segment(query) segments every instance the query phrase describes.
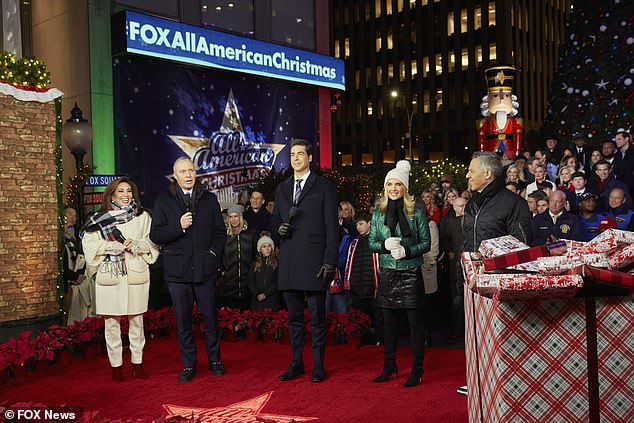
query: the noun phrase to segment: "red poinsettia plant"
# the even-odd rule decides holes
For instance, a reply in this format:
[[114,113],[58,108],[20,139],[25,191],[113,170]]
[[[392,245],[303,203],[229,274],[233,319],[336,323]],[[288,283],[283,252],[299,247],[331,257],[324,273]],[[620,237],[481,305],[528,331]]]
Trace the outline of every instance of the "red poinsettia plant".
[[269,309],[265,309],[258,312],[260,319],[259,327],[259,331],[262,335],[271,333],[275,334],[277,329],[276,320],[278,320],[278,313],[273,311]]
[[23,332],[16,338],[10,338],[8,342],[2,345],[2,354],[4,365],[3,367],[0,361],[0,369],[4,370],[6,368],[15,367],[25,365],[27,361],[34,353],[34,348],[33,341],[30,340],[31,332]]
[[64,344],[61,342],[59,337],[50,333],[46,332],[41,332],[38,337],[34,341],[34,352],[33,356],[36,361],[40,361],[45,360],[54,361],[55,351],[64,348]]
[[218,311],[218,319],[219,327],[223,329],[236,331],[243,321],[242,313],[238,310],[234,310],[229,308],[223,308]]
[[345,315],[343,315],[344,319],[344,330],[346,336],[360,336],[362,331],[370,327],[370,319],[368,315],[359,310],[355,309],[349,309]]

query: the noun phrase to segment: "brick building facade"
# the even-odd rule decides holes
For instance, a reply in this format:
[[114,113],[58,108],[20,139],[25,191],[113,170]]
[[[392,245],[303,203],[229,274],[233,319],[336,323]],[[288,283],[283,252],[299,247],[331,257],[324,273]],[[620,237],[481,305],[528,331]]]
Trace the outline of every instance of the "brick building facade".
[[20,101],[0,93],[0,217],[0,315],[0,323],[45,317],[58,314],[60,308],[56,298],[58,278],[58,204],[56,184],[55,150],[56,142],[56,117],[54,100],[46,103]]

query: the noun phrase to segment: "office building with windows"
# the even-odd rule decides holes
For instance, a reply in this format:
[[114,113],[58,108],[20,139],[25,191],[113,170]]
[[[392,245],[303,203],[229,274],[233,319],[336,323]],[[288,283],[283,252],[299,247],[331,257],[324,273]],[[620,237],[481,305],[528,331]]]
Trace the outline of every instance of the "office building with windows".
[[483,70],[490,64],[501,63],[514,65],[519,71],[514,90],[520,102],[519,112],[530,141],[530,134],[540,127],[546,111],[550,82],[553,77],[565,31],[565,21],[571,7],[571,0],[331,0],[333,56],[344,59],[348,89],[341,97],[342,106],[334,112],[333,128],[336,162],[343,165],[354,165],[390,162],[410,157],[410,148],[414,161],[437,160],[447,157],[467,158],[477,146],[477,121],[480,117],[480,102],[487,92]]

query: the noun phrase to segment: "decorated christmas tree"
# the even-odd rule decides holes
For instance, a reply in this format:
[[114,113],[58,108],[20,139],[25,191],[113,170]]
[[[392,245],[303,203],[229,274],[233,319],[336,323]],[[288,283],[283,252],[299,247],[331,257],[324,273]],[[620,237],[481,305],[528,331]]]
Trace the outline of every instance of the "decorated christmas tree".
[[558,134],[565,139],[574,134],[582,134],[592,143],[598,143],[604,140],[613,138],[618,129],[631,129],[634,100],[632,100],[634,89],[632,83],[634,76],[634,6],[632,0],[612,0],[606,1],[574,0],[572,11],[566,24],[566,39],[561,51],[556,73],[551,86],[551,96],[548,109],[542,132],[546,134]]

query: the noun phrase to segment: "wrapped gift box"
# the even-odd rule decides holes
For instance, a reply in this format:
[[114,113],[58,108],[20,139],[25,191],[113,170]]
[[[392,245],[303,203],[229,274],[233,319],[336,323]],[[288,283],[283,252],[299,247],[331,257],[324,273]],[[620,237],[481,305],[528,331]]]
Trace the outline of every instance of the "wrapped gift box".
[[465,319],[469,422],[634,422],[634,324],[634,302],[632,297],[592,298],[575,298],[503,302],[490,299],[471,291],[465,285]]
[[634,244],[634,233],[632,232],[614,229],[608,229],[600,234],[592,240],[576,250],[575,252],[580,255],[600,253],[610,253],[625,245]]
[[477,251],[482,254],[486,258],[500,256],[509,253],[528,249],[529,247],[511,235],[499,237],[482,241]]
[[634,263],[634,243],[618,250],[609,256],[609,269],[621,269],[626,267]]
[[634,290],[634,275],[629,273],[620,272],[615,270],[598,268],[591,266],[584,266],[583,271],[584,276],[588,277],[603,284],[619,288],[624,288],[630,290]]
[[583,265],[591,265],[597,267],[608,267],[609,265],[608,257],[605,253],[581,255],[577,255],[573,252],[565,256],[547,257],[542,257],[537,259],[537,262],[540,274],[545,275],[559,275],[564,273],[569,274],[581,274]]
[[481,295],[498,300],[552,298],[573,297],[583,285],[583,279],[580,274],[560,275],[547,276],[527,273],[485,273],[483,262],[473,258],[473,253],[463,253],[461,258],[465,280],[470,288],[476,291]]
[[559,275],[547,276],[528,274],[482,274],[477,276],[477,280],[476,287],[479,294],[492,299],[505,301],[517,299],[532,299],[573,297],[583,285],[583,278],[580,274],[574,275]]

